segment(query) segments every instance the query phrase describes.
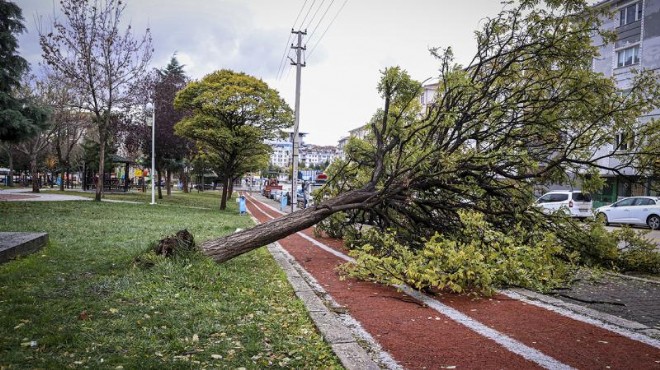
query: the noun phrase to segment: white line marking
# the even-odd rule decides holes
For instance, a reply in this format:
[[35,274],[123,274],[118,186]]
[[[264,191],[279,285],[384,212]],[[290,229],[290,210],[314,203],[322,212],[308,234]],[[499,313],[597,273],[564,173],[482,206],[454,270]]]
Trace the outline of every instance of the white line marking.
[[491,328],[450,307],[445,305],[434,299],[430,298],[406,285],[396,286],[407,294],[421,301],[441,314],[446,316],[458,323],[465,326],[480,335],[490,339],[512,352],[547,369],[573,369],[573,368],[557,360],[506,335]]
[[543,308],[574,320],[583,322],[607,330],[636,341],[644,343],[656,348],[660,348],[660,341],[646,336],[642,334],[630,331],[602,321],[566,309],[525,297],[519,293],[509,290],[499,292],[509,297],[538,307]]

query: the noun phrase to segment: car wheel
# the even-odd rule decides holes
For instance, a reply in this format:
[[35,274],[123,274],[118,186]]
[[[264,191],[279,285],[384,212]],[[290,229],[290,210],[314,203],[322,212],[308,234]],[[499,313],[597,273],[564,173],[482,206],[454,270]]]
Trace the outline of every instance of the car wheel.
[[647,225],[653,230],[660,230],[660,216],[656,215],[652,215],[648,217],[647,221]]
[[598,214],[596,217],[597,220],[602,223],[606,226],[610,225],[609,224],[607,216],[603,213],[598,213]]

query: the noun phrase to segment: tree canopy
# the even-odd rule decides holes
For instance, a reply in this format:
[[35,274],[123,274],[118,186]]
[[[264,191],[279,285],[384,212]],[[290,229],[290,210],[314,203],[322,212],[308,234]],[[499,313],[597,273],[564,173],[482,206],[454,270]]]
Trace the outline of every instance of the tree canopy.
[[93,113],[95,125],[98,129],[99,151],[99,178],[101,182],[96,186],[96,200],[100,201],[102,197],[106,144],[109,139],[113,116],[121,108],[127,109],[145,96],[137,93],[136,88],[144,77],[153,52],[150,33],[148,29],[141,38],[135,38],[130,24],[122,33],[120,22],[125,6],[120,0],[101,1],[97,0],[61,0],[60,4],[64,15],[63,20],[55,19],[52,30],[47,32],[40,32],[40,42],[45,62],[68,80],[69,85],[84,99],[79,107]]
[[[622,174],[625,168],[641,168],[646,162],[637,159],[660,154],[644,143],[660,141],[657,120],[640,124],[637,117],[658,107],[660,101],[657,74],[639,70],[625,95],[618,91],[614,80],[591,70],[592,59],[598,56],[598,49],[590,43],[592,34],[600,34],[607,43],[613,41],[613,35],[599,29],[604,12],[580,0],[538,2],[529,0],[504,10],[496,17],[485,21],[481,30],[476,33],[477,51],[468,66],[456,65],[450,48],[431,50],[439,63],[436,96],[425,112],[419,112],[420,83],[412,80],[405,71],[397,67],[385,69],[377,89],[384,103],[369,123],[369,134],[366,140],[352,139],[346,149],[347,160],[333,163],[328,183],[314,206],[225,237],[204,244],[205,252],[220,262],[315,224],[338,212],[345,212],[335,219],[340,223],[368,223],[381,232],[392,233],[392,238],[406,248],[421,249],[436,235],[444,235],[451,243],[484,237],[485,234],[465,235],[464,226],[476,217],[505,238],[516,236],[519,242],[541,246],[548,245],[549,235],[530,233],[514,235],[518,230],[538,230],[553,234],[557,245],[567,248],[566,259],[572,251],[589,249],[592,240],[583,228],[555,215],[545,216],[532,206],[535,186],[553,183],[581,184],[586,189],[598,187],[600,169]],[[613,143],[613,132],[634,132],[645,138],[627,152],[596,150]]]
[[243,73],[226,70],[220,70],[205,76],[202,80],[189,83],[185,88],[176,95],[175,108],[191,112],[175,126],[176,134],[198,141],[200,149],[209,153],[209,158],[217,169],[224,185],[220,208],[224,209],[226,205],[227,193],[230,181],[243,174],[255,157],[262,157],[269,153],[269,147],[263,143],[265,139],[276,137],[285,128],[292,125],[292,111],[278,93],[261,80]]
[[5,141],[16,142],[35,135],[44,128],[45,116],[45,111],[32,103],[31,99],[18,96],[17,90],[21,85],[21,80],[27,72],[29,67],[27,61],[16,52],[19,44],[15,35],[24,31],[22,11],[15,3],[4,0],[0,0],[0,140]]
[[[159,173],[163,170],[168,171],[167,184],[168,193],[170,189],[169,184],[170,175],[172,171],[180,170],[184,165],[184,160],[189,154],[193,145],[189,139],[175,135],[174,125],[186,115],[186,110],[175,110],[174,105],[174,100],[177,93],[187,85],[188,79],[179,61],[173,56],[165,68],[155,70],[154,92],[155,126],[155,147],[156,169]],[[151,156],[151,149],[152,131],[148,128],[143,134],[143,152]],[[159,199],[162,195],[159,188]]]

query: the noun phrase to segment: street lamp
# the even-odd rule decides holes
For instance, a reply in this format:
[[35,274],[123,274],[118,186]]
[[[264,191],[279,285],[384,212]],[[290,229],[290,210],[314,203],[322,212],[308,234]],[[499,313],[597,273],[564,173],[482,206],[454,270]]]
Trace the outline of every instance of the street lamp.
[[151,193],[152,199],[150,205],[156,205],[155,198],[155,105],[150,102],[145,107],[147,111],[151,111],[152,115],[151,125],[152,127],[152,153],[151,158],[152,162],[151,171]]

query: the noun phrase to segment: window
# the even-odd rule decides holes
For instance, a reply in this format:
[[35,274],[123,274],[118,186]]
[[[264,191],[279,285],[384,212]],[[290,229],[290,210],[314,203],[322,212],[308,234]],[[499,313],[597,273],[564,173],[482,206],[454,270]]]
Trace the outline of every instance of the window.
[[578,202],[590,202],[592,201],[591,196],[592,195],[578,192],[574,192],[573,195],[573,200],[577,201]]
[[620,150],[625,151],[631,149],[633,144],[633,139],[632,135],[628,135],[624,133],[618,133],[615,137],[615,150]]
[[617,67],[621,67],[626,66],[637,64],[639,63],[639,45],[633,47],[617,51]]
[[538,199],[538,203],[546,203],[559,202],[568,200],[568,194],[560,193],[548,193],[550,194],[545,194],[545,195]]
[[624,7],[619,10],[620,26],[622,26],[641,20],[642,16],[642,2],[638,2],[625,7]]

